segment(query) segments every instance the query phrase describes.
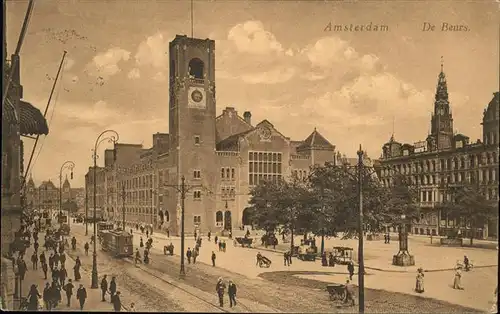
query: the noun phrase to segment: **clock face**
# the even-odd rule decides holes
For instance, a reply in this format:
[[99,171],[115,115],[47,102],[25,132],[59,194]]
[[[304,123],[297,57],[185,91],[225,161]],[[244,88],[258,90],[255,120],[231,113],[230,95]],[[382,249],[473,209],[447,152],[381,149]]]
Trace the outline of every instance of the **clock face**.
[[198,90],[196,90],[191,93],[191,98],[194,102],[198,103],[202,101],[203,99],[203,94]]

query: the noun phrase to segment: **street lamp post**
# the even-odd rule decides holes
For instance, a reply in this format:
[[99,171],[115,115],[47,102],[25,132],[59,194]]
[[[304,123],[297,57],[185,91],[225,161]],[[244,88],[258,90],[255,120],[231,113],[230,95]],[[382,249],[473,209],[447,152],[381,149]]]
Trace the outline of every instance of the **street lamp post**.
[[125,227],[125,224],[126,219],[125,204],[125,200],[126,196],[125,189],[125,185],[126,184],[122,183],[122,194],[121,192],[122,200],[122,227],[125,232],[126,225]]
[[[71,171],[70,176],[71,179],[73,179],[73,170],[76,164],[72,161],[65,161],[62,165],[60,169],[59,176],[59,203],[59,217],[63,216],[62,215],[62,173],[64,169],[65,168],[66,168]],[[68,227],[70,224],[70,210],[68,207],[68,218],[67,216],[68,222]]]
[[[98,282],[97,259],[97,247],[96,242],[97,242],[96,205],[96,179],[97,157],[98,159],[97,150],[98,146],[104,141],[106,140],[111,143],[115,143],[118,141],[119,137],[118,133],[113,130],[104,130],[97,138],[94,146],[93,155],[93,160],[94,164],[93,171],[93,201],[94,205],[93,218],[94,227],[93,254],[92,272],[91,289],[98,289]],[[106,133],[108,136],[103,137]]]
[[358,178],[359,208],[358,231],[358,276],[359,298],[359,312],[364,314],[364,247],[363,238],[364,234],[363,225],[363,172],[364,166],[363,161],[363,157],[364,153],[360,144],[359,149],[357,153],[358,157]]

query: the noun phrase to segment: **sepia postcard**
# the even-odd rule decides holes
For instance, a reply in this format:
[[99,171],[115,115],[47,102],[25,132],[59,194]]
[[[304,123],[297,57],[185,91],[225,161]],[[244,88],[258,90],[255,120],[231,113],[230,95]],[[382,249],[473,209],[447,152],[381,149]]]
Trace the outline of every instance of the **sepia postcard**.
[[3,0],[1,226],[1,310],[12,311],[185,312],[284,313],[497,313],[498,277],[500,99],[499,0],[74,0]]

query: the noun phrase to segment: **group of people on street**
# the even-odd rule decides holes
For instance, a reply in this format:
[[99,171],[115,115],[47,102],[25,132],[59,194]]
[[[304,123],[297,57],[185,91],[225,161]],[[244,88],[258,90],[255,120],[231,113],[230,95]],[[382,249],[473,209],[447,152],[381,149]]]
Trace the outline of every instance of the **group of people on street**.
[[390,244],[390,235],[391,234],[387,233],[385,234],[384,235],[384,243],[386,244]]
[[108,286],[107,275],[104,275],[101,281],[100,286],[102,298],[101,300],[102,302],[106,302],[106,294],[109,293],[110,297],[110,301],[113,305],[114,311],[121,311],[121,307],[122,307],[120,298],[121,292],[117,290],[117,288],[116,277],[113,276]]
[[220,308],[224,306],[224,297],[225,289],[227,288],[229,297],[230,307],[236,306],[237,305],[236,298],[237,288],[233,281],[229,279],[227,287],[226,285],[221,277],[220,277],[217,282],[216,287],[216,292],[218,296]]

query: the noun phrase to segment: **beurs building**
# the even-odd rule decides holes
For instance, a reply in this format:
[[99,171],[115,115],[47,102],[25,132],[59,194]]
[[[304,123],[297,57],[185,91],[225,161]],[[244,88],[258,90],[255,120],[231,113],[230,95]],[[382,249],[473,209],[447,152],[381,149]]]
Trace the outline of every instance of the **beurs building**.
[[[96,207],[104,209],[111,220],[122,221],[122,205],[125,204],[126,221],[129,225],[142,224],[158,226],[161,214],[165,222],[160,228],[168,228],[172,234],[178,234],[180,223],[181,195],[178,190],[181,184],[181,176],[185,177],[186,188],[185,209],[185,229],[188,234],[198,230],[204,233],[239,227],[249,223],[245,213],[251,188],[262,179],[276,180],[282,177],[287,178],[296,170],[298,176],[306,176],[311,165],[339,161],[341,155],[335,152],[335,147],[315,130],[304,141],[294,141],[279,132],[271,122],[264,120],[256,124],[251,121],[251,113],[245,111],[242,118],[233,107],[226,107],[220,116],[216,116],[215,55],[215,42],[209,39],[202,40],[177,35],[169,46],[170,72],[169,133],[153,133],[153,148],[143,149],[142,145],[116,143],[114,149],[105,151],[105,167],[97,169],[97,196]],[[93,172],[91,167],[86,176],[86,185],[90,209],[94,208],[92,192]]]

